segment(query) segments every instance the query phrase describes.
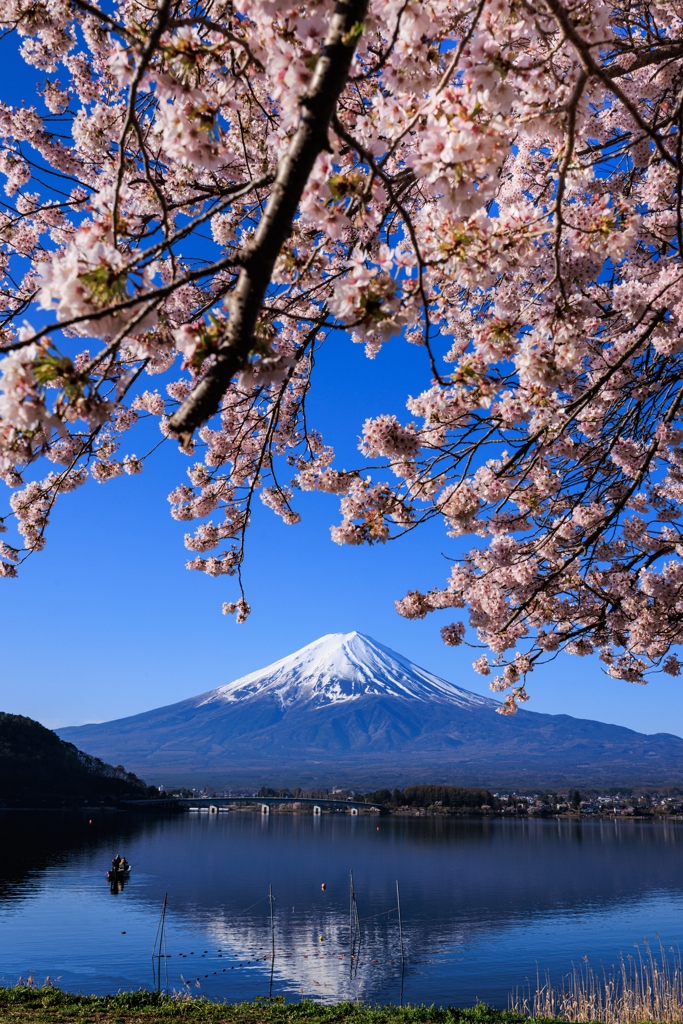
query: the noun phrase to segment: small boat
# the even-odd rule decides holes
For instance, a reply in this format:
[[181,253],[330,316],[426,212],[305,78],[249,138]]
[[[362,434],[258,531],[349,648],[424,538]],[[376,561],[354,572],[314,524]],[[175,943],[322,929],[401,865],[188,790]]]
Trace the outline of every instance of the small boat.
[[116,870],[110,869],[107,873],[107,878],[109,881],[126,879],[126,878],[130,877],[131,871],[131,866],[129,863],[125,868]]

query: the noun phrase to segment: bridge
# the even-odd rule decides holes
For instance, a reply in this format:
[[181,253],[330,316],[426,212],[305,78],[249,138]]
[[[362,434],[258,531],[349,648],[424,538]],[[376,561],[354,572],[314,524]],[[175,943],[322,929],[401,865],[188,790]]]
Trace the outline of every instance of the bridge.
[[323,807],[339,810],[350,811],[351,815],[357,814],[362,810],[370,810],[376,813],[382,813],[383,808],[380,804],[339,798],[255,797],[171,797],[147,800],[128,800],[124,803],[129,806],[147,807],[160,810],[179,810],[204,809],[215,813],[220,808],[233,806],[254,805],[260,809],[262,814],[268,814],[272,806],[292,804],[311,806],[314,814],[320,814]]
[[320,813],[323,807],[339,810],[348,810],[352,813],[358,814],[361,809],[381,812],[381,805],[338,798],[257,797],[224,797],[220,798],[212,797],[198,798],[175,798],[177,803],[187,810],[196,807],[200,809],[205,808],[209,810],[232,805],[256,805],[260,807],[261,813],[268,814],[273,806],[298,804],[304,806],[312,806],[314,814]]

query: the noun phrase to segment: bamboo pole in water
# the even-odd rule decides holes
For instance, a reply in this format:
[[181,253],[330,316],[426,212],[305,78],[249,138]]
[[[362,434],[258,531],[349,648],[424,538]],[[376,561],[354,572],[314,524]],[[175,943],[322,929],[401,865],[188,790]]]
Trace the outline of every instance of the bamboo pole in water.
[[162,930],[164,951],[165,971],[165,987],[166,995],[168,995],[168,959],[166,938],[165,925],[165,917],[167,905],[167,893],[165,893],[163,912],[164,916],[164,925]]
[[399,935],[401,959],[401,980],[400,1003],[401,1007],[403,1002],[403,988],[405,963],[404,956],[404,949],[402,927],[402,920],[400,898],[400,894],[399,881],[396,879],[397,904],[399,931]]
[[350,894],[349,917],[349,935],[350,953],[349,966],[350,978],[357,974],[362,938],[358,906],[353,878],[353,872],[351,869],[350,874]]
[[353,956],[353,870],[351,869],[348,873],[349,878],[348,897],[348,947],[349,955]]
[[349,972],[352,976],[353,964],[353,960],[355,949],[355,931],[354,908],[354,893],[353,872],[351,869],[350,874],[350,893],[349,916],[349,950],[350,954],[349,965]]
[[354,890],[354,906],[356,938],[357,940],[355,954],[355,973],[357,974],[360,958],[362,939],[362,933],[358,907],[358,903]]
[[273,895],[272,884],[270,884],[269,891],[270,912],[271,930],[271,970],[270,975],[269,998],[272,998],[272,990],[274,970],[275,946],[274,914],[273,905]]
[[[166,952],[165,919],[167,904],[167,893],[165,893],[161,914],[155,938],[152,954],[153,977],[155,986],[157,990],[161,990],[161,981],[160,962],[163,954],[165,960],[166,988],[168,988],[168,968]],[[157,962],[155,967],[155,957]]]

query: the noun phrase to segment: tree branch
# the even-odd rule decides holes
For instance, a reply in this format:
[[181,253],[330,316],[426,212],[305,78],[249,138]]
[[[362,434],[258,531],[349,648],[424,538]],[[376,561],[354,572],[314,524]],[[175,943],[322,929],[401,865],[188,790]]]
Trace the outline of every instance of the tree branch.
[[[683,43],[679,42],[666,45],[660,45],[639,54],[631,65],[627,67],[616,64],[608,66],[605,70],[605,77],[612,79],[632,73],[645,67],[677,60],[683,58]],[[618,56],[628,56],[631,51],[626,50]]]
[[328,30],[309,90],[302,98],[300,121],[286,154],[280,163],[269,201],[252,243],[244,255],[243,267],[230,303],[228,326],[212,366],[170,421],[171,429],[187,440],[195,429],[215,413],[233,375],[245,365],[253,346],[254,331],[278,255],[290,232],[301,197],[318,155],[328,146],[328,129],[338,98],[346,83],[357,40],[357,32],[365,17],[368,0],[338,0]]

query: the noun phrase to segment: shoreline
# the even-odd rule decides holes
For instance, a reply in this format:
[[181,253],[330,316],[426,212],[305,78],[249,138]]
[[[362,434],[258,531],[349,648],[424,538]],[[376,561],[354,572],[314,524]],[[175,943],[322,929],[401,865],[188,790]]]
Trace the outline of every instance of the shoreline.
[[[651,813],[616,813],[612,811],[574,812],[558,812],[532,809],[527,811],[522,810],[496,809],[481,810],[476,808],[450,809],[433,809],[417,808],[379,811],[360,809],[359,817],[385,821],[389,819],[470,820],[502,819],[509,820],[559,820],[579,822],[600,821],[669,822],[683,822],[683,814]],[[158,807],[152,799],[147,806],[88,806],[0,806],[0,814],[9,813],[34,814],[38,813],[79,815],[85,817],[91,815],[136,815],[145,816],[151,813],[161,816],[176,817],[180,815],[214,816],[206,806],[198,809]],[[307,808],[294,808],[290,804],[270,807],[269,816],[300,816],[313,817],[313,811]],[[262,815],[258,805],[261,801],[254,799],[254,806],[225,806],[220,808],[219,815],[252,814]],[[350,816],[347,810],[341,808],[332,810],[324,808],[320,817],[333,817]]]

